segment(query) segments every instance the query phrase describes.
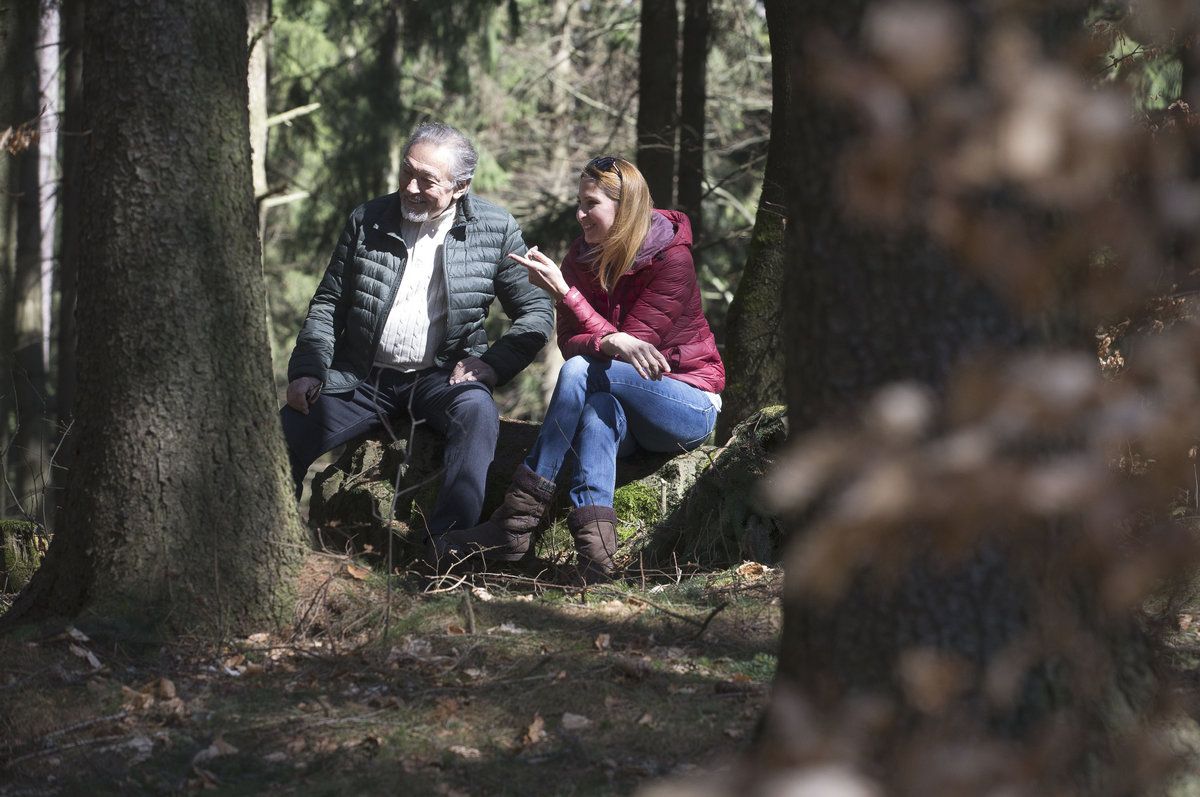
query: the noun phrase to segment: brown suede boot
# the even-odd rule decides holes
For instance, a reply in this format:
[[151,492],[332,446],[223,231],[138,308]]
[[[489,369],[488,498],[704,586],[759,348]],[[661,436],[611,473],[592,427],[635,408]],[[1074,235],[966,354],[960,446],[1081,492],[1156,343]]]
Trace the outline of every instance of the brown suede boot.
[[524,557],[529,549],[531,537],[542,518],[555,490],[554,482],[543,478],[522,464],[517,469],[502,503],[486,522],[472,528],[448,532],[432,540],[434,563],[453,563],[477,554],[487,561],[517,561]]
[[577,566],[580,577],[585,584],[601,583],[611,580],[617,546],[616,524],[617,516],[612,507],[592,506],[575,507],[567,516],[567,523],[574,539],[577,556]]

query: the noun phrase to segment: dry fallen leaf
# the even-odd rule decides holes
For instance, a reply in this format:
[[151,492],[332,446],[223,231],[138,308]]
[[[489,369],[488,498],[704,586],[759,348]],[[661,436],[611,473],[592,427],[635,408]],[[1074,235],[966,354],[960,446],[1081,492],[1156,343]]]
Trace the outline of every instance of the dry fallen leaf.
[[536,744],[544,740],[546,736],[544,719],[539,713],[535,713],[534,717],[527,729],[522,739],[522,744],[525,746]]
[[589,727],[593,722],[585,716],[568,712],[564,712],[561,721],[562,727],[566,730],[581,730]]
[[365,580],[369,578],[371,572],[369,569],[360,567],[353,564],[346,563],[344,570],[345,573],[355,579],[360,580]]
[[102,668],[102,664],[99,660],[91,651],[76,644],[70,644],[69,647],[71,653],[76,656],[85,659],[92,668],[97,670]]
[[474,587],[471,591],[472,596],[482,602],[490,602],[494,600],[494,596],[483,587]]
[[165,677],[162,677],[153,683],[153,692],[157,698],[168,700],[175,698],[177,694],[175,685],[171,680]]
[[596,649],[601,651],[609,649],[611,644],[611,635],[606,633],[601,633],[596,636],[593,643]]
[[652,725],[653,721],[652,715],[648,711],[641,716],[637,722],[638,725],[647,726]]
[[450,752],[463,758],[472,760],[481,758],[482,754],[478,749],[461,745],[456,745],[449,748]]
[[758,562],[746,561],[735,570],[735,574],[739,577],[748,580],[755,580],[771,573],[771,569]]
[[234,754],[238,752],[237,748],[223,740],[222,736],[218,734],[210,745],[206,748],[196,753],[191,762],[193,767],[219,757],[226,755]]
[[446,629],[448,634],[453,635],[462,635],[466,634],[465,629],[455,624],[449,624]]
[[65,632],[66,636],[80,643],[86,643],[90,641],[89,637],[81,631],[72,626],[68,626]]

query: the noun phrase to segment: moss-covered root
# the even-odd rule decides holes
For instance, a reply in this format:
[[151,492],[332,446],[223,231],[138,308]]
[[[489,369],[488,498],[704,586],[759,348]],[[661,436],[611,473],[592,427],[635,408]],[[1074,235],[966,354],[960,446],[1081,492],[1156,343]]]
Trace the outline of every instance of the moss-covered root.
[[0,520],[0,550],[2,554],[0,561],[0,592],[18,592],[26,585],[40,564],[48,545],[48,540],[34,523],[18,520]]

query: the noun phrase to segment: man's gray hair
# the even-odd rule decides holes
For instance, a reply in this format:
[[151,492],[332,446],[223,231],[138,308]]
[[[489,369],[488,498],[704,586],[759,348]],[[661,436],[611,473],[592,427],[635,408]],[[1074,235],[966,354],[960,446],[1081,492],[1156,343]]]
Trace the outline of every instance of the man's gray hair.
[[403,157],[407,158],[412,147],[420,143],[449,147],[452,153],[451,168],[451,178],[458,188],[472,180],[478,161],[478,153],[468,138],[459,130],[449,125],[438,122],[422,122],[413,129],[403,150]]

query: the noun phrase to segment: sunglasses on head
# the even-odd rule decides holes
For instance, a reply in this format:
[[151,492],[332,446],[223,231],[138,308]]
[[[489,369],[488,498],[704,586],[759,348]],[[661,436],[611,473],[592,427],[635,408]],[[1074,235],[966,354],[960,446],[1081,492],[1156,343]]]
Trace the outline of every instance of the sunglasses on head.
[[590,172],[598,174],[605,172],[612,172],[616,174],[619,180],[623,181],[620,170],[617,167],[618,158],[615,156],[607,155],[594,158],[588,162],[584,169],[585,173]]

